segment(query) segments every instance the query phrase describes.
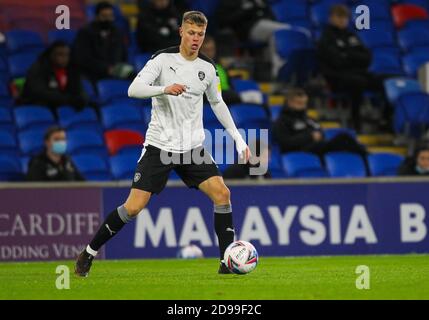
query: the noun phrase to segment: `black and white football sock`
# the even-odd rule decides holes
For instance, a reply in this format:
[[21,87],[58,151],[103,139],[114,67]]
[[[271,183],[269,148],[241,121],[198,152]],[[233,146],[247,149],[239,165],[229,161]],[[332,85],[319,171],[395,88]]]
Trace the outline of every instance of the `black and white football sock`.
[[232,218],[232,209],[230,204],[225,205],[214,205],[214,221],[215,231],[217,235],[219,243],[220,260],[223,262],[225,250],[234,240],[235,231],[234,230]]
[[133,218],[128,215],[126,208],[122,205],[110,213],[102,224],[94,237],[88,246],[87,245],[86,251],[93,256],[95,256],[100,248],[109,240],[121,230],[124,225],[133,220]]

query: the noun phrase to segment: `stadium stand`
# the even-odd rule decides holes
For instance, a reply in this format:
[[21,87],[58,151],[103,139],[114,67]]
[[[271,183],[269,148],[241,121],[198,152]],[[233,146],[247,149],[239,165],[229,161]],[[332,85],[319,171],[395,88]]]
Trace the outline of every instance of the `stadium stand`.
[[[150,100],[141,101],[128,98],[127,92],[129,81],[107,79],[99,81],[95,87],[87,79],[82,82],[93,106],[99,104],[99,111],[89,107],[77,112],[66,106],[60,107],[54,116],[46,106],[18,106],[19,100],[13,80],[23,77],[40,52],[51,42],[60,39],[72,44],[77,31],[81,26],[92,18],[94,6],[85,4],[83,0],[64,0],[64,4],[71,8],[71,30],[56,30],[51,20],[46,18],[46,12],[57,6],[57,1],[50,0],[42,1],[4,0],[0,5],[0,30],[5,34],[6,42],[0,45],[0,151],[3,156],[12,157],[2,161],[7,164],[3,167],[0,175],[3,180],[20,180],[25,170],[29,156],[43,150],[43,131],[50,125],[57,123],[67,129],[69,143],[69,152],[78,163],[79,168],[88,180],[101,181],[112,179],[130,179],[139,155],[139,150],[151,115]],[[283,81],[292,79],[294,73],[304,70],[307,75],[317,70],[317,63],[311,53],[317,40],[317,36],[326,22],[330,6],[334,3],[345,3],[352,9],[361,4],[369,6],[371,11],[371,30],[359,31],[359,35],[372,52],[373,60],[370,70],[376,73],[402,76],[384,80],[386,94],[394,112],[394,127],[396,135],[405,133],[419,137],[428,125],[429,99],[416,79],[418,69],[429,60],[429,21],[428,16],[429,2],[424,0],[394,1],[369,1],[323,0],[313,1],[291,0],[272,1],[272,9],[278,21],[311,29],[314,35],[311,39],[293,30],[283,30],[275,34],[278,53],[289,62],[308,53],[308,59],[285,65],[280,77]],[[283,101],[282,90],[278,90],[278,83],[261,83],[242,72],[232,69],[231,82],[238,92],[253,92],[261,95],[265,104],[270,106],[269,113],[261,106],[250,104],[230,105],[231,113],[239,128],[269,128],[280,112]],[[372,176],[395,174],[394,165],[407,148],[393,146],[394,135],[375,132],[368,134],[358,134],[325,117],[331,107],[329,100],[322,100],[322,108],[309,110],[321,120],[325,135],[329,139],[342,132],[347,132],[366,145],[370,151],[388,151],[394,154],[369,154],[368,159]],[[347,155],[330,155],[326,157],[326,169],[321,165],[300,168],[300,163],[306,166],[311,155],[297,156],[298,162],[292,154],[280,155],[276,145],[271,145],[270,168],[273,178],[294,177],[329,176],[366,176],[362,161],[354,159],[344,167],[337,158],[345,160]],[[133,18],[120,2],[114,9],[118,24],[129,39],[129,60],[138,72],[150,58],[150,52],[139,52],[136,45]],[[191,7],[206,12],[208,16],[214,18],[218,1],[190,1]],[[210,131],[222,127],[209,106],[204,106],[204,127]],[[135,146],[122,148],[130,142],[129,138],[119,138],[113,133],[122,132],[138,131],[131,139]],[[104,161],[99,172],[94,166],[96,159]],[[235,57],[241,64],[241,52],[237,51]],[[380,168],[384,158],[385,165],[393,163],[389,168]],[[83,132],[91,132],[83,140]],[[214,153],[220,147],[214,146]],[[286,82],[285,91],[290,83]]]

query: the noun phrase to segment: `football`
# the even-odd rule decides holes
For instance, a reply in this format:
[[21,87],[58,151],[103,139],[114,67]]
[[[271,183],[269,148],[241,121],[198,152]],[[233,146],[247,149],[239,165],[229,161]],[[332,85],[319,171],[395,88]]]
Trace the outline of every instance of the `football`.
[[197,246],[193,244],[192,244],[184,247],[179,250],[178,255],[177,253],[178,258],[187,259],[191,259],[202,258],[205,256],[204,255],[201,249]]
[[225,252],[224,257],[224,261],[226,265],[230,271],[236,274],[245,274],[249,273],[255,269],[257,265],[258,261],[258,255],[257,251],[254,246],[250,243],[246,241],[238,240],[240,241],[235,241],[228,246]]

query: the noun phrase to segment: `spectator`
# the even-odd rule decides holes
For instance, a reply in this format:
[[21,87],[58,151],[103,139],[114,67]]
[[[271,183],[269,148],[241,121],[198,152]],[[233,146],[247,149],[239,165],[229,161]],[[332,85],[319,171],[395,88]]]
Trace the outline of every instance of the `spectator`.
[[53,126],[48,129],[44,137],[44,142],[45,146],[44,151],[30,160],[27,176],[27,181],[44,181],[48,182],[59,181],[83,181],[84,179],[79,172],[71,160],[66,154],[67,145],[66,138],[66,134],[64,129],[57,126]]
[[284,62],[276,53],[273,34],[276,31],[284,29],[288,30],[293,29],[305,33],[309,38],[312,34],[306,28],[294,26],[276,21],[274,15],[271,10],[269,5],[266,0],[221,0],[218,7],[217,18],[220,27],[231,28],[236,34],[241,41],[249,41],[267,43],[269,44],[268,54],[272,65],[272,76],[277,76],[278,71]]
[[133,67],[127,63],[127,49],[125,43],[125,38],[121,32],[114,24],[114,15],[113,6],[107,2],[101,2],[96,5],[95,12],[96,15],[95,20],[79,30],[74,44],[73,53],[79,67],[85,76],[94,83],[101,79],[113,77],[118,78],[134,78]]
[[[258,138],[251,143],[249,145],[252,155],[248,162],[245,164],[236,163],[231,165],[227,167],[223,174],[223,178],[228,179],[267,179],[271,178],[271,174],[268,168],[271,152],[269,145],[265,143]],[[251,172],[251,167],[253,169]]]
[[70,49],[66,43],[61,41],[56,41],[49,46],[40,56],[36,62],[31,66],[27,74],[22,96],[22,102],[28,104],[36,104],[49,106],[54,113],[57,107],[64,105],[69,105],[74,107],[79,110],[85,106],[88,101],[83,89],[79,72],[77,70],[70,61]]
[[179,15],[172,1],[170,0],[149,0],[140,10],[136,33],[138,45],[142,52],[148,52],[152,53],[165,48],[177,45],[179,42]]
[[347,6],[343,5],[334,5],[331,9],[330,13],[329,24],[323,31],[318,44],[317,52],[321,71],[334,92],[342,92],[347,94],[351,101],[352,113],[352,125],[356,131],[361,131],[361,126],[360,107],[362,102],[364,90],[369,90],[379,92],[383,95],[383,77],[379,77],[367,71],[372,59],[371,52],[367,49],[354,32],[348,29],[350,17],[350,12]]
[[223,99],[227,105],[241,103],[242,101],[238,93],[234,91],[230,82],[228,74],[224,67],[217,61],[217,54],[216,43],[213,37],[206,35],[205,39],[201,48],[201,52],[216,63],[216,67],[217,71],[220,81]]
[[403,176],[429,176],[429,145],[418,147],[413,157],[410,157],[404,160],[400,167],[398,171],[398,175]]
[[314,120],[308,117],[307,110],[308,96],[302,89],[290,89],[286,96],[286,103],[282,110],[280,115],[273,126],[273,131],[274,137],[279,144],[282,153],[300,151],[314,153],[323,159],[323,155],[328,152],[339,151],[346,151],[360,154],[366,160],[367,153],[364,147],[358,143],[355,139],[348,134],[339,134],[329,141],[325,140],[321,126]]

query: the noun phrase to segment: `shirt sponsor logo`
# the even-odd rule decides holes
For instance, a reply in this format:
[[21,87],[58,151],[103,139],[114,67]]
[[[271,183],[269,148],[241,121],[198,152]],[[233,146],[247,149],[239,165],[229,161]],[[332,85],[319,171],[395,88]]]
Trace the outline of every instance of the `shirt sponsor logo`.
[[203,71],[199,71],[198,74],[199,79],[202,81],[205,79],[205,73]]

